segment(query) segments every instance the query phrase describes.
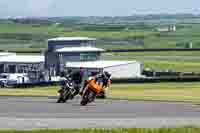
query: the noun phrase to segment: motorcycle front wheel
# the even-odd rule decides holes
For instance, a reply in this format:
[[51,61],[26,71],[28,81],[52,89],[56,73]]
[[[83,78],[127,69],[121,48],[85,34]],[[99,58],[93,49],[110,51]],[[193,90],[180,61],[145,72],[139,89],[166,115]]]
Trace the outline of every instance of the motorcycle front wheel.
[[61,96],[59,96],[57,102],[58,103],[64,103],[65,101],[63,97]]
[[69,99],[69,95],[67,90],[62,90],[60,91],[59,92],[59,96],[57,102],[58,103],[64,103]]
[[83,96],[83,97],[80,104],[83,106],[87,105],[89,103],[94,101],[95,97],[94,91],[93,93],[91,90],[87,89]]
[[89,101],[88,96],[90,92],[90,90],[88,88],[83,95],[82,98],[80,105],[81,104],[83,106],[87,105],[88,101]]

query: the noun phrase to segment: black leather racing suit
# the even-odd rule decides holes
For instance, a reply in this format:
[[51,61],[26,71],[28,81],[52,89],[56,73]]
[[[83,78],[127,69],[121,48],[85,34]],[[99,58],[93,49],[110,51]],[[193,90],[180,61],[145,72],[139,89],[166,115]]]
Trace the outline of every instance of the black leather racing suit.
[[74,87],[76,91],[74,94],[75,97],[78,93],[79,95],[79,90],[80,90],[83,77],[83,73],[82,73],[79,71],[74,71],[76,72],[72,72],[70,75],[72,81],[74,85]]

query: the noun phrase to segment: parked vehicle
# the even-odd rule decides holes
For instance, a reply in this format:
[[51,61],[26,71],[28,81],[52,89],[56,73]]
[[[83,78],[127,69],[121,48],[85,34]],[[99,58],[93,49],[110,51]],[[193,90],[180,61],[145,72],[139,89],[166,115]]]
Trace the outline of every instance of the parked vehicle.
[[5,75],[0,75],[0,86],[1,88],[6,87],[7,83],[7,76]]
[[1,87],[3,87],[16,84],[29,83],[30,81],[29,76],[28,78],[28,74],[22,73],[4,73],[0,74],[0,81]]

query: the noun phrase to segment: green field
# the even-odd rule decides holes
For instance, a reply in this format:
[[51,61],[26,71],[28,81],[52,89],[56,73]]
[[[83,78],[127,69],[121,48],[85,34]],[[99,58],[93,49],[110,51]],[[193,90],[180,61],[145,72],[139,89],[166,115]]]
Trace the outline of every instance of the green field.
[[157,52],[130,52],[116,53],[112,53],[110,54],[121,56],[132,56],[134,59],[134,57],[147,56],[184,56],[182,57],[187,56],[193,57],[197,56],[200,56],[200,51],[177,51],[179,52],[175,51],[165,51],[167,52],[163,51],[159,52],[159,51]]
[[148,83],[144,84],[139,84],[117,85],[113,85],[108,94],[110,98],[122,99],[137,100],[146,100],[165,101],[180,101],[189,102],[200,103],[200,83]]
[[[187,102],[200,103],[200,83],[198,82],[193,82],[191,83],[155,83],[135,84],[113,84],[109,90],[108,93],[108,97],[112,99],[120,99],[139,100],[144,100],[173,101],[180,101]],[[59,86],[51,86],[49,87],[39,87],[23,89],[0,89],[0,96],[57,96],[57,91],[59,88]]]
[[[71,29],[70,27],[66,26],[56,26],[52,24],[53,25],[42,25],[36,26],[32,24],[28,24],[8,23],[0,23],[0,49],[8,49],[13,47],[16,48],[30,48],[35,47],[39,49],[41,48],[45,48],[46,42],[47,39],[59,36],[81,36],[94,37],[98,39],[107,39],[116,41],[117,40],[123,40],[128,38],[132,38],[136,36],[147,36],[154,33],[155,32],[147,31],[139,31],[129,32],[118,30],[120,31],[91,31],[76,29]],[[101,43],[96,44],[100,47],[108,47],[108,46]],[[5,48],[4,44],[8,44]],[[119,46],[121,45],[116,45]]]
[[[0,22],[0,50],[6,50],[13,52],[17,51],[22,53],[33,52],[37,52],[44,51],[47,45],[47,39],[59,36],[84,36],[97,38],[97,47],[108,49],[127,49],[136,48],[134,49],[143,48],[185,48],[189,42],[192,42],[194,48],[200,48],[200,24],[196,23],[197,24],[185,24],[180,22],[182,21],[177,21],[177,31],[173,32],[157,32],[155,29],[161,25],[154,23],[148,23],[142,24],[138,23],[118,25],[116,24],[108,24],[110,25],[102,24],[101,25],[95,24],[91,25],[87,24],[77,24],[72,21],[68,21],[63,24],[59,25],[55,25],[55,23],[43,24],[36,24],[32,23],[26,24],[17,23],[9,21]],[[136,60],[140,61],[144,63],[144,67],[156,70],[165,71],[167,70],[185,72],[200,72],[200,66],[199,59],[193,58],[194,57],[200,57],[200,52],[176,52],[143,52],[121,53],[112,53],[112,56],[107,56],[102,59],[123,60]],[[174,58],[172,57],[179,56],[179,59]],[[154,57],[162,57],[160,59]],[[129,28],[129,31],[124,29]],[[163,25],[168,25],[164,23]]]
[[196,61],[168,61],[162,60],[164,61],[160,60],[139,60],[142,61],[144,63],[144,67],[147,68],[149,68],[157,71],[161,70],[159,71],[165,71],[167,70],[181,72],[200,72],[200,62]]
[[[114,24],[106,25],[95,25],[79,24],[71,23],[69,26],[68,24],[56,25],[54,23],[48,24],[23,24],[12,22],[0,22],[0,49],[21,48],[39,48],[37,49],[45,48],[47,38],[50,38],[60,36],[81,36],[94,37],[98,39],[97,44],[98,47],[109,49],[114,49],[121,48],[119,49],[130,48],[179,48],[177,47],[185,48],[188,42],[192,42],[194,48],[200,48],[200,24],[185,24],[177,23],[177,32],[167,32],[161,33],[154,30],[161,25],[154,24],[150,23],[145,25],[131,24],[118,25]],[[141,38],[143,42],[137,42],[140,41]],[[129,31],[124,29],[129,28]],[[3,44],[7,44],[6,46]]]
[[[112,53],[104,54],[102,57],[102,59],[107,60],[127,60],[131,61],[134,60],[142,62],[144,66],[144,68],[147,68],[158,71],[167,71],[186,72],[200,72],[200,64],[199,59],[200,61],[200,55],[199,57],[200,52],[176,52],[178,53],[172,52],[135,52],[131,53]],[[174,58],[177,57],[178,55],[178,58]]]
[[0,133],[199,133],[200,131],[200,129],[198,128],[187,127],[185,128],[168,128],[152,129],[135,128],[125,129],[67,129],[51,130],[40,130],[24,131],[16,131],[8,130],[0,131]]

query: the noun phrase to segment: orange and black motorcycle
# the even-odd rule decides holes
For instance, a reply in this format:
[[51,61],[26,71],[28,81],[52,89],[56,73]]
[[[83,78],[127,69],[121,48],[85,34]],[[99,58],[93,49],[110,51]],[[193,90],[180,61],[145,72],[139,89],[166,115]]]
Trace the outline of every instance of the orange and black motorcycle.
[[108,87],[111,83],[111,80],[109,79],[107,79],[107,85],[105,85],[102,83],[97,82],[97,79],[93,78],[95,79],[88,80],[87,83],[87,84],[85,88],[83,93],[81,103],[79,103],[83,106],[87,105],[89,103],[93,102],[95,100],[96,96],[105,91],[103,90]]

